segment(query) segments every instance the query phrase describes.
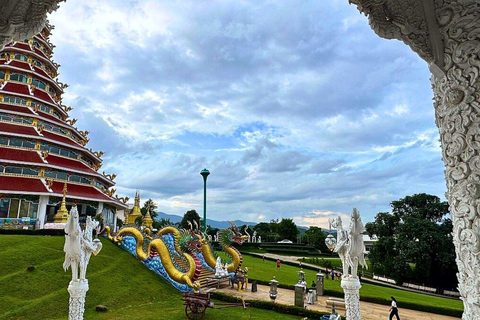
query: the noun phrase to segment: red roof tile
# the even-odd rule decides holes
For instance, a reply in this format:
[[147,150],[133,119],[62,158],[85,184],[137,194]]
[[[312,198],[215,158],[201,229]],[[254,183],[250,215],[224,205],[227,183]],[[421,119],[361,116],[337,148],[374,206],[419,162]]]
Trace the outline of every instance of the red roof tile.
[[30,51],[31,49],[29,45],[25,43],[19,42],[17,42],[13,47],[19,48],[24,50],[28,50]]
[[27,85],[9,82],[3,87],[2,91],[7,91],[9,92],[22,94],[26,95],[30,95],[30,93]]
[[0,132],[13,133],[28,135],[35,136],[39,136],[37,132],[34,128],[33,126],[25,126],[13,124],[5,123],[1,122],[0,125]]
[[[53,155],[48,155],[47,159],[46,159],[49,164],[62,167],[64,168],[77,170],[90,174],[96,174],[97,172],[92,169],[84,164],[83,162],[64,158]],[[0,153],[1,155],[1,150]]]
[[53,120],[49,122],[52,122],[61,124],[65,124],[66,123],[61,120],[48,113],[46,113],[40,110],[38,110],[38,114],[43,117],[49,120]]
[[48,59],[44,53],[40,50],[38,48],[34,47],[34,49],[35,53],[36,53],[45,58]]
[[45,92],[39,89],[35,89],[34,91],[33,89],[33,93],[35,97],[47,102],[51,103],[55,103],[49,95]]
[[31,72],[32,71],[28,63],[14,60],[11,60],[9,64],[7,65],[14,67],[26,70]]
[[[99,191],[92,186],[88,185],[83,185],[71,184],[67,183],[67,199],[70,196],[83,198],[112,201],[112,199],[107,196],[103,193]],[[59,182],[55,181],[51,188],[55,194],[56,193],[61,194],[63,190],[64,184],[63,182]]]
[[78,146],[80,145],[76,142],[65,136],[56,134],[45,130],[41,132],[43,136],[52,140],[53,140],[65,143],[72,145]]
[[37,178],[29,178],[5,176],[0,176],[0,191],[3,192],[8,191],[37,192],[47,193],[48,192],[41,180]]
[[44,163],[36,151],[31,150],[27,150],[8,148],[0,147],[0,159],[6,160],[17,161],[36,163],[42,164]]
[[0,102],[0,110],[9,111],[22,112],[20,113],[34,114],[32,110],[25,106],[18,106],[14,105],[2,104]]
[[33,66],[34,69],[36,73],[37,73],[45,77],[50,79],[51,77],[42,69],[35,66]]

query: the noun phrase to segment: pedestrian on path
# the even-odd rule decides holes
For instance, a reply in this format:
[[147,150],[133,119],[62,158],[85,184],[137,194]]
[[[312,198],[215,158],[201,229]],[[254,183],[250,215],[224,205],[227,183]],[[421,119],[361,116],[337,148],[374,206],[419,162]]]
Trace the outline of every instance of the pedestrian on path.
[[331,279],[334,280],[335,280],[335,272],[333,268],[331,271]]
[[395,315],[397,320],[400,320],[400,318],[398,314],[398,310],[396,300],[392,295],[391,298],[391,306],[389,310],[390,312],[389,320],[392,320],[394,315]]
[[265,255],[263,255],[262,258],[263,264],[265,261]]
[[276,261],[277,268],[277,272],[279,268],[280,269],[281,264],[280,259],[277,258],[277,263]]

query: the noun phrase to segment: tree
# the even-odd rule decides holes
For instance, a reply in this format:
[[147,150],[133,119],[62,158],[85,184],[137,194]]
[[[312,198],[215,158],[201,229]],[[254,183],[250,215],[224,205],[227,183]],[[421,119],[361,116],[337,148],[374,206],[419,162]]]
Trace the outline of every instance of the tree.
[[295,224],[292,219],[281,218],[283,219],[278,223],[277,227],[277,231],[280,236],[280,238],[284,239],[288,239],[292,241],[295,241],[299,232]]
[[257,232],[257,239],[259,235],[265,242],[267,239],[267,234],[268,236],[271,232],[271,228],[269,223],[264,222],[260,222],[253,227],[253,230]]
[[161,218],[161,219],[157,221],[153,221],[152,225],[155,229],[159,230],[165,227],[172,225],[172,224],[169,218]]
[[448,212],[448,203],[440,201],[438,197],[422,193],[391,202],[392,214],[384,212],[376,214],[375,221],[366,224],[366,229],[369,235],[377,234],[379,240],[373,247],[369,255],[374,271],[382,273],[394,278],[397,282],[412,281],[449,289],[457,286],[454,244],[452,240],[452,221],[446,216]]
[[149,199],[145,201],[143,206],[141,209],[141,213],[144,218],[147,212],[147,209],[149,209],[150,215],[153,221],[157,216],[158,218],[158,214],[156,211],[158,207],[156,203],[151,199]]
[[200,220],[200,216],[198,214],[195,210],[188,210],[184,215],[180,223],[180,227],[185,229],[189,229],[190,227],[188,223],[189,222],[191,222],[194,226],[194,222],[192,221],[196,221],[198,224],[199,228],[201,228]]
[[311,226],[305,233],[305,235],[308,240],[307,239],[308,244],[312,245],[317,249],[321,250],[323,252],[329,252],[328,248],[326,247],[325,240],[327,235],[323,232],[321,228],[313,226]]

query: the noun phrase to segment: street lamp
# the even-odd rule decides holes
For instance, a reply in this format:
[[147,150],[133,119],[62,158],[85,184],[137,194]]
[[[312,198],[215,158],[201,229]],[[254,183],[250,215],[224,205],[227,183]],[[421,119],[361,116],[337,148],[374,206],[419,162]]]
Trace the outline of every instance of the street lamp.
[[204,182],[204,217],[203,222],[204,220],[203,229],[204,233],[206,233],[207,220],[206,217],[206,184],[207,178],[210,173],[206,168],[199,173],[202,175]]

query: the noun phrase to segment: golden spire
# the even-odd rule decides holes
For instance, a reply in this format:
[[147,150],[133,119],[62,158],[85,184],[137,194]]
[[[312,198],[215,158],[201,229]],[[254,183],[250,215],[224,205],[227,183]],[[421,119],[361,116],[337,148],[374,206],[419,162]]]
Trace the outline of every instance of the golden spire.
[[150,214],[150,209],[151,208],[147,207],[147,211],[145,217],[143,218],[142,225],[143,226],[151,228],[152,226],[153,221]]
[[127,215],[126,222],[127,225],[131,224],[135,224],[135,220],[139,217],[141,216],[140,205],[140,196],[138,190],[135,195],[134,206],[131,213]]
[[66,223],[69,217],[68,211],[66,207],[66,198],[67,188],[67,184],[65,181],[64,185],[62,193],[63,193],[63,197],[60,209],[57,212],[54,217],[54,222],[57,223]]

